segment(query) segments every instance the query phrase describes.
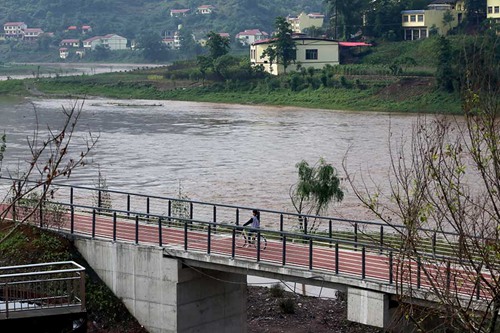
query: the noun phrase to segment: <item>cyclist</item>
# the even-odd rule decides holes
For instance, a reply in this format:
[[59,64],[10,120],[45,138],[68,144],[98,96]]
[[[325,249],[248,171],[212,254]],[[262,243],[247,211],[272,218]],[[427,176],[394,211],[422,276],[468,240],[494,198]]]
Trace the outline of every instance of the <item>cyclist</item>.
[[[259,229],[260,227],[260,213],[258,210],[254,210],[252,211],[253,215],[243,226],[251,225],[251,227],[255,229]],[[249,236],[248,240],[245,235],[245,246],[248,246],[247,242],[251,244],[253,244],[253,240],[255,239],[254,234],[255,236],[255,231],[250,231],[248,236]]]

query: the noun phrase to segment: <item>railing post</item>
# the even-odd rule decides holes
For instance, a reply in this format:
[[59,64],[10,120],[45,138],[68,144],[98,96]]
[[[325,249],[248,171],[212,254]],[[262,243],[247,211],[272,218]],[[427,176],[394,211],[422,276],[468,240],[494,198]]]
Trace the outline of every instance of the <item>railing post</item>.
[[96,212],[95,207],[92,212],[92,238],[95,238],[96,226]]
[[432,238],[432,252],[435,257],[436,254],[436,249],[437,235],[435,231]]
[[309,270],[312,270],[313,268],[313,239],[311,238],[309,238]]
[[149,219],[150,209],[150,199],[148,196],[146,199],[146,215],[147,219]]
[[194,203],[190,202],[190,220],[193,220],[193,204]]
[[207,254],[210,254],[211,250],[211,226],[209,223],[208,227],[207,244]]
[[304,234],[307,235],[308,231],[308,226],[307,217],[304,217]]
[[389,283],[392,284],[393,284],[393,252],[394,251],[390,251],[389,254]]
[[70,205],[73,206],[74,195],[74,191],[73,187],[70,187]]
[[217,217],[216,207],[214,204],[213,209],[213,219],[214,227],[213,225],[214,229],[214,234],[216,233],[216,229]]
[[232,230],[232,248],[231,257],[234,258],[235,256],[236,240],[236,230],[234,227]]
[[281,213],[280,216],[280,227],[279,231],[282,232],[283,232],[284,218],[283,213]]
[[282,265],[284,266],[286,263],[286,243],[287,239],[286,235],[282,234],[282,240],[283,244],[282,249]]
[[131,204],[130,199],[130,194],[127,194],[127,215],[129,218],[130,214],[130,208]]
[[102,206],[102,191],[100,190],[98,190],[98,204],[99,212],[101,212],[101,209],[100,209]]
[[380,246],[379,253],[381,254],[383,252],[384,240],[384,236],[383,231],[384,233],[384,227],[382,226],[380,226]]
[[356,250],[358,247],[358,224],[356,221],[354,224],[354,239],[355,244],[354,246]]
[[329,234],[330,242],[329,240],[330,247],[331,249],[332,245],[333,229],[332,220],[329,220]]
[[339,275],[339,244],[337,241],[335,244],[335,274]]
[[168,200],[168,221],[171,222],[172,207],[172,203],[171,200]]
[[417,288],[419,289],[421,285],[421,260],[419,256],[417,259]]
[[258,231],[257,232],[257,262],[260,262],[261,248],[260,236],[261,234],[260,230]]
[[113,213],[113,241],[116,241],[117,233],[117,214],[115,210]]
[[236,221],[235,223],[238,227],[239,223],[239,208],[236,208]]
[[138,244],[139,242],[139,217],[137,214],[135,217],[135,244]]
[[74,232],[74,207],[75,206],[71,205],[70,210],[70,233],[73,234]]
[[161,217],[158,217],[158,230],[159,242],[159,246],[161,247],[163,246],[162,239],[162,221]]
[[450,289],[451,279],[451,263],[448,259],[446,266],[446,289],[447,293],[448,293]]
[[362,279],[364,280],[366,277],[366,250],[365,246],[362,246]]
[[188,230],[187,221],[184,221],[184,250],[187,251],[188,249]]

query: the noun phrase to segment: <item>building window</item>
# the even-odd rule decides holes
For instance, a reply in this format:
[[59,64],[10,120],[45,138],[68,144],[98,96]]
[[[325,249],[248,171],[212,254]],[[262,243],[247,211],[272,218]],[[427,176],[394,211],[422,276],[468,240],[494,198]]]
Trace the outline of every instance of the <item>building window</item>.
[[403,22],[408,22],[408,15],[403,15]]
[[421,39],[429,37],[427,35],[427,29],[420,29],[420,37]]
[[410,22],[416,22],[416,15],[410,15]]
[[416,29],[417,30],[413,30],[413,40],[417,40],[420,39],[420,30]]
[[418,22],[423,22],[424,20],[424,15],[418,15],[417,19],[418,17]]
[[412,40],[412,33],[411,29],[405,29],[405,40]]
[[490,14],[494,13],[493,12],[493,8],[494,7],[490,6],[487,8],[487,13]]
[[306,49],[306,60],[317,60],[318,58],[318,50],[316,49]]
[[496,14],[500,13],[500,7],[499,6],[495,6],[494,9],[494,13]]

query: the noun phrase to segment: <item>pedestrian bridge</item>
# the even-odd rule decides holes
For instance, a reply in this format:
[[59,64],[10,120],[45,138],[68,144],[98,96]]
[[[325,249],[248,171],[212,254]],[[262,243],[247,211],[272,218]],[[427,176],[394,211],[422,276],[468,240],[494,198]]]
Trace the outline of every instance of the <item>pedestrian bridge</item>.
[[[451,234],[443,235],[427,230],[419,231],[428,235],[416,260],[403,258],[399,253],[401,237],[405,232],[404,226],[392,227],[377,222],[348,220],[331,217],[315,216],[261,209],[261,229],[253,230],[242,226],[241,222],[250,218],[253,207],[243,207],[59,184],[53,185],[43,205],[36,206],[36,200],[5,201],[0,211],[3,217],[20,221],[29,216],[29,221],[45,228],[55,229],[72,237],[77,247],[89,264],[124,303],[135,317],[151,332],[192,332],[197,331],[246,332],[246,276],[252,275],[301,283],[346,291],[348,298],[348,320],[380,327],[388,327],[394,318],[395,310],[402,294],[411,293],[412,299],[427,305],[436,301],[436,288],[452,292],[459,300],[476,303],[479,309],[488,298],[487,281],[492,278],[487,272],[464,271],[460,268],[449,244],[439,241],[446,236],[448,240],[459,236]],[[255,246],[243,247],[240,243],[242,230],[252,231],[265,238],[258,237]],[[17,186],[15,181],[3,182],[2,192],[7,193]]]

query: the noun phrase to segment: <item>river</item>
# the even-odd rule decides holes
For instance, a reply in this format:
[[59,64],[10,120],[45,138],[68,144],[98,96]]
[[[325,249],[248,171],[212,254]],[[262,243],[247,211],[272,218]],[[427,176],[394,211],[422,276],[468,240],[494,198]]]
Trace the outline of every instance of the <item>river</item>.
[[[110,189],[177,197],[180,188],[189,199],[267,209],[292,211],[289,195],[290,186],[297,181],[296,163],[304,159],[312,165],[321,157],[338,169],[341,176],[345,176],[341,164],[347,153],[348,172],[372,176],[373,181],[386,187],[389,164],[387,141],[390,127],[396,135],[408,132],[417,115],[374,112],[352,112],[286,107],[274,107],[149,100],[118,100],[102,98],[88,98],[84,103],[76,138],[83,137],[88,130],[101,136],[92,155],[90,164],[74,173],[71,178],[71,184],[92,186],[97,182],[99,168]],[[70,108],[75,100],[33,98],[24,100],[0,100],[0,130],[5,130],[7,137],[7,148],[2,170],[3,175],[24,167],[28,154],[26,137],[32,137],[36,122],[35,108],[41,130],[60,123],[62,107]],[[345,195],[344,202],[332,206],[328,214],[340,217],[356,219],[372,218],[345,183]]]

